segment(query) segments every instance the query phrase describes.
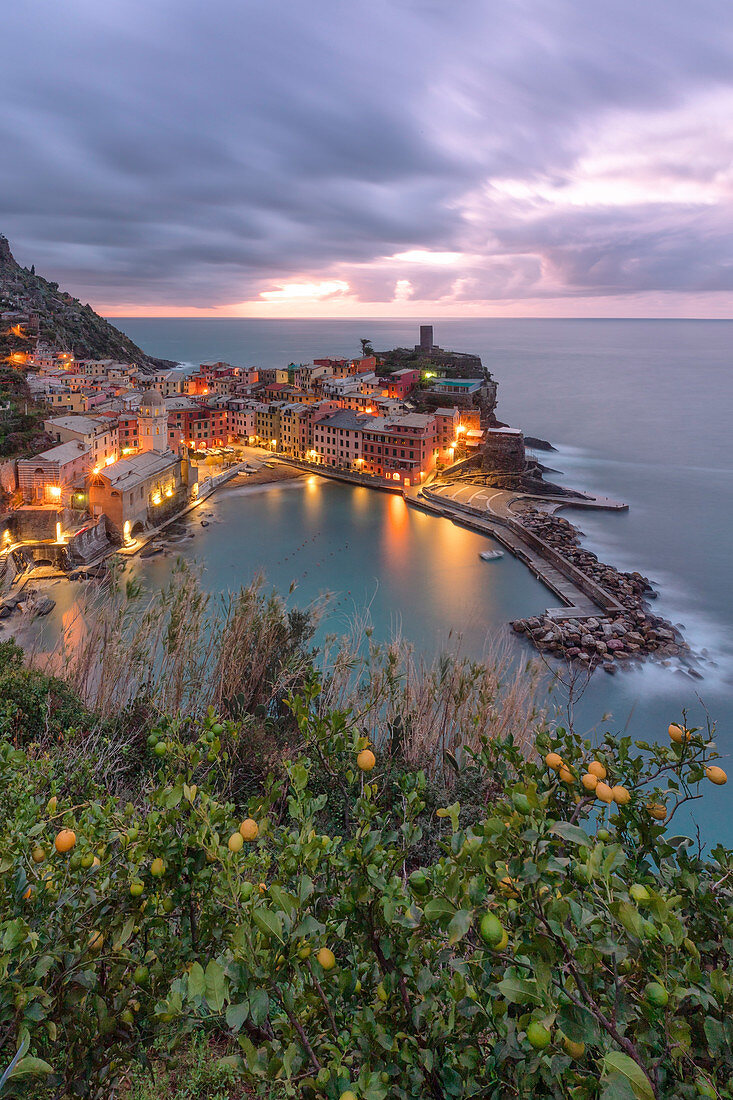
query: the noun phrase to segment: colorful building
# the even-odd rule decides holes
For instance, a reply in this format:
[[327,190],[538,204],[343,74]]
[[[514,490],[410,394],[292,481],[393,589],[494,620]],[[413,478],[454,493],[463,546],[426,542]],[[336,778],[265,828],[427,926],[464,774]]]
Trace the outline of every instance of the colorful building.
[[84,487],[85,479],[92,469],[91,451],[80,439],[62,443],[31,458],[19,460],[17,464],[19,488],[26,503],[42,503],[68,507],[73,489]]
[[438,448],[436,444],[436,420],[432,414],[412,413],[393,418],[371,417],[363,428],[363,471],[402,484],[406,487],[419,484],[434,467],[438,456]]
[[362,436],[365,423],[375,419],[346,409],[341,409],[318,418],[313,425],[313,444],[311,457],[320,464],[348,470],[360,470],[362,463]]
[[414,388],[420,379],[420,371],[407,368],[403,368],[392,373],[381,380],[388,397],[401,400],[405,398]]
[[119,451],[119,445],[116,419],[102,416],[92,417],[78,415],[65,416],[44,421],[44,430],[59,443],[81,441],[91,453],[91,462],[93,467],[101,466],[116,461]]

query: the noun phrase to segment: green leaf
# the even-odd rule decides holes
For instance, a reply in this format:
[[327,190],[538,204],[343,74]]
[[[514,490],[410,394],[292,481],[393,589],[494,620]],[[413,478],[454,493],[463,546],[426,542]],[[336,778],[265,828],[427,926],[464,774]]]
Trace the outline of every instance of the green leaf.
[[129,916],[124,925],[118,941],[119,945],[122,946],[127,942],[133,933],[135,925],[135,916]]
[[563,1033],[572,1041],[589,1043],[594,1041],[597,1036],[597,1026],[590,1012],[582,1006],[565,1005],[561,1008],[558,1018],[559,1025]]
[[250,1012],[252,1020],[255,1025],[260,1026],[265,1022],[269,1013],[270,1004],[268,995],[266,991],[262,989],[257,989],[251,994],[249,999],[250,1005]]
[[36,978],[45,977],[55,964],[56,961],[52,955],[43,955],[38,961],[34,969],[34,974]]
[[643,918],[637,909],[631,903],[623,901],[618,905],[616,915],[626,931],[638,939],[642,937],[643,923]]
[[303,875],[300,880],[299,893],[299,899],[301,903],[311,896],[314,890],[314,885],[312,880],[308,875]]
[[667,1033],[669,1041],[673,1048],[671,1052],[673,1057],[680,1057],[690,1049],[691,1045],[691,1030],[689,1025],[686,1020],[676,1017],[667,1022]]
[[53,1067],[43,1060],[39,1058],[31,1056],[26,1056],[18,1062],[9,1075],[10,1079],[22,1076],[26,1076],[44,1074],[50,1074],[54,1073]]
[[227,998],[228,984],[223,967],[215,960],[211,960],[207,965],[205,972],[205,996],[208,1004],[216,1012],[222,1012]]
[[248,1001],[244,1001],[237,1004],[232,1004],[227,1008],[226,1015],[226,1021],[229,1028],[236,1033],[240,1031],[249,1014],[250,1008]]
[[180,803],[183,793],[182,784],[178,784],[170,791],[165,800],[165,804],[168,809],[173,808]]
[[723,1052],[725,1045],[725,1038],[721,1024],[718,1020],[711,1016],[707,1016],[704,1022],[704,1028],[705,1034],[710,1051],[713,1056],[717,1056]]
[[293,895],[284,890],[275,883],[269,888],[269,895],[273,902],[278,908],[286,913],[294,914],[299,905]]
[[26,939],[28,930],[24,921],[19,918],[6,925],[2,943],[3,950],[8,951],[12,951],[20,945]]
[[308,773],[307,768],[300,764],[296,764],[290,768],[290,778],[296,790],[303,790],[307,786],[308,780]]
[[628,1079],[617,1073],[614,1073],[610,1076],[603,1079],[603,1092],[601,1093],[600,1100],[637,1100]]
[[637,1100],[654,1100],[654,1093],[648,1077],[638,1064],[629,1056],[620,1052],[612,1051],[605,1055],[603,1066],[604,1075],[610,1076],[614,1074],[619,1074],[627,1080]]
[[254,922],[262,933],[269,938],[273,937],[284,943],[283,934],[282,921],[279,913],[275,913],[271,910],[265,907],[259,907],[254,910],[253,915]]
[[203,967],[196,961],[192,966],[188,976],[188,994],[189,998],[199,998],[204,996],[205,990],[205,977]]
[[539,1004],[541,999],[534,981],[511,977],[507,977],[498,983],[498,988],[507,1001],[517,1004],[532,1003]]
[[588,847],[592,847],[593,843],[591,839],[583,829],[568,822],[562,821],[556,823],[551,827],[550,832],[561,837],[564,841]]
[[453,916],[456,911],[454,905],[446,899],[438,897],[429,900],[426,904],[423,911],[427,921],[435,921]]
[[448,926],[449,940],[449,944],[453,945],[463,938],[470,928],[472,923],[473,915],[472,910],[460,910],[455,913]]
[[237,1072],[241,1072],[244,1067],[243,1059],[238,1055],[229,1055],[218,1059],[215,1064],[216,1066],[224,1068],[230,1068]]
[[294,930],[292,934],[296,938],[307,938],[317,933],[321,933],[325,927],[315,919],[312,914],[307,914]]

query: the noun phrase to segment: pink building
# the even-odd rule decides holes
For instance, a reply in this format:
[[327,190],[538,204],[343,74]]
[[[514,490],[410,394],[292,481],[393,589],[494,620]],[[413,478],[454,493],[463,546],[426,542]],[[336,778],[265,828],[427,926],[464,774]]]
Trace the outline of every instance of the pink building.
[[61,507],[68,506],[72,490],[76,486],[82,486],[92,467],[91,449],[79,440],[73,440],[59,445],[30,458],[19,460],[17,464],[19,488],[25,501],[29,503],[33,502],[55,504]]
[[363,471],[399,483],[406,487],[419,484],[434,467],[439,453],[436,444],[436,420],[432,414],[412,413],[397,417],[371,417],[363,429]]
[[406,368],[395,371],[384,379],[387,396],[402,400],[415,386],[420,378],[420,371]]

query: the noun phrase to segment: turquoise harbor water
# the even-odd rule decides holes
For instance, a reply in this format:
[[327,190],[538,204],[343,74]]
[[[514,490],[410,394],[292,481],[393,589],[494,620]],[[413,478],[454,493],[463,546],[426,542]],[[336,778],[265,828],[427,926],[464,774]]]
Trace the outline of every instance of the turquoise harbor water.
[[[596,673],[575,709],[576,726],[583,730],[604,724],[645,739],[666,738],[666,727],[686,706],[697,725],[707,709],[718,725],[718,744],[723,754],[733,754],[733,587],[730,576],[730,545],[733,532],[733,460],[729,446],[733,322],[683,321],[550,321],[454,320],[435,323],[435,339],[441,346],[478,353],[499,383],[499,417],[555,444],[559,452],[541,456],[569,484],[628,501],[631,510],[623,514],[564,513],[587,533],[587,545],[608,562],[647,573],[660,591],[655,609],[683,627],[694,648],[708,651],[699,682],[678,671],[651,665],[612,677]],[[481,564],[476,553],[486,540],[448,522],[409,511],[398,498],[322,482],[259,491],[228,490],[210,501],[211,526],[193,522],[194,539],[183,544],[185,555],[203,563],[206,587],[215,592],[234,588],[260,570],[282,591],[296,580],[295,599],[305,603],[325,589],[334,592],[334,629],[368,603],[376,633],[384,637],[395,628],[428,653],[461,637],[464,650],[479,655],[490,637],[507,636],[506,620],[558,603],[520,564],[507,556],[499,563]],[[327,354],[356,354],[360,337],[369,337],[377,348],[416,343],[417,321],[117,320],[118,325],[150,353],[191,363],[216,358],[244,365],[274,366]],[[733,783],[723,790],[705,785],[706,797],[692,808],[706,841],[733,844]],[[152,584],[164,582],[171,558],[139,564]],[[691,820],[675,819],[685,831]],[[562,707],[562,691],[552,695]]]

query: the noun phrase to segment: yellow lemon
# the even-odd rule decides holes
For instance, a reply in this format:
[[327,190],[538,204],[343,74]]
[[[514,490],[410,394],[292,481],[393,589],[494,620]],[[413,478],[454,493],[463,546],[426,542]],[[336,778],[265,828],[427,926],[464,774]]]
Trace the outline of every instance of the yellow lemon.
[[588,769],[589,773],[596,776],[600,780],[605,780],[607,773],[605,766],[600,761],[594,760],[589,764]]
[[375,767],[376,761],[376,757],[374,753],[371,749],[364,749],[357,755],[357,764],[360,770],[367,772],[371,771]]
[[706,777],[715,785],[723,785],[727,783],[727,774],[723,769],[717,766],[711,765],[708,765],[705,770]]
[[336,966],[336,959],[334,954],[328,947],[323,947],[316,953],[316,959],[324,971],[330,971]]
[[54,847],[59,854],[64,854],[72,849],[76,843],[76,835],[73,830],[67,829],[62,829],[57,835],[54,841]]
[[91,933],[90,934],[88,943],[89,949],[92,953],[98,953],[102,948],[104,944],[104,934],[100,931],[96,930]]
[[562,1040],[563,1047],[569,1056],[575,1060],[582,1058],[585,1051],[585,1044],[582,1042],[575,1042],[569,1039],[567,1036],[563,1035]]
[[612,788],[602,781],[599,781],[595,789],[596,796],[602,801],[608,804],[614,801]]
[[228,846],[229,850],[235,853],[241,851],[244,841],[239,831],[231,835],[228,841]]
[[584,788],[588,791],[595,791],[599,781],[598,777],[592,773],[588,772],[581,777],[581,781]]
[[613,801],[620,805],[625,805],[629,803],[631,799],[631,794],[624,786],[618,785],[612,788],[612,793]]
[[556,752],[550,752],[545,757],[545,762],[547,766],[555,770],[559,770],[563,765],[563,760]]
[[239,833],[244,841],[254,841],[257,837],[259,833],[259,827],[256,821],[251,818],[247,818],[239,825]]

